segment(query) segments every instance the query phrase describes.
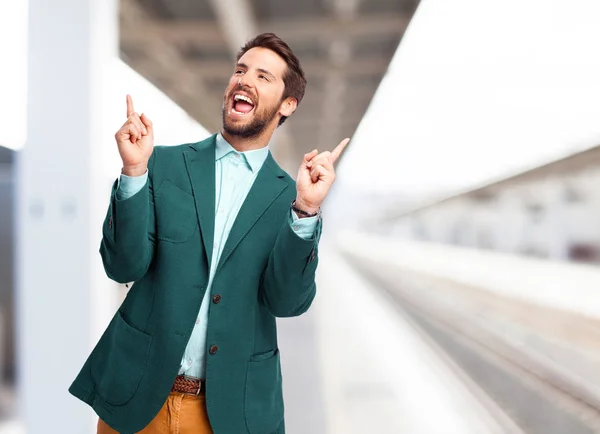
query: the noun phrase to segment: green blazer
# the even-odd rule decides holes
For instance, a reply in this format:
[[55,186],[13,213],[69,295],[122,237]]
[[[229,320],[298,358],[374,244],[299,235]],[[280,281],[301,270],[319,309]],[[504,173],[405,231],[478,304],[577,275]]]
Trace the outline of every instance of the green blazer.
[[[69,389],[70,393],[90,405],[99,416],[120,433],[132,433],[142,430],[156,415],[166,400],[179,369],[182,356],[193,328],[208,281],[213,241],[215,206],[215,139],[215,134],[202,142],[171,147],[156,146],[148,164],[148,181],[141,191],[126,200],[116,199],[117,182],[113,185],[109,207],[104,223],[100,252],[107,275],[118,283],[135,282]],[[206,390],[208,415],[215,434],[280,434],[285,432],[281,372],[275,318],[301,315],[311,305],[316,289],[317,248],[322,226],[320,219],[313,239],[305,240],[296,235],[289,224],[290,203],[296,196],[295,183],[277,164],[269,154],[244,202],[226,242],[213,282],[213,294],[221,294],[220,303],[210,303],[207,337]],[[217,345],[216,353],[208,349]]]

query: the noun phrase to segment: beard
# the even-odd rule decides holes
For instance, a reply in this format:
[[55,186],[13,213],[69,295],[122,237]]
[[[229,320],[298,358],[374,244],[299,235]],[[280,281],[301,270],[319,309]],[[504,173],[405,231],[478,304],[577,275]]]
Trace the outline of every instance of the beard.
[[255,107],[253,115],[249,122],[241,125],[237,125],[232,122],[230,122],[227,116],[227,108],[228,104],[224,104],[222,111],[222,116],[223,128],[226,133],[230,135],[242,138],[251,138],[259,136],[264,130],[267,125],[277,116],[279,105],[275,105],[260,112],[256,111]]

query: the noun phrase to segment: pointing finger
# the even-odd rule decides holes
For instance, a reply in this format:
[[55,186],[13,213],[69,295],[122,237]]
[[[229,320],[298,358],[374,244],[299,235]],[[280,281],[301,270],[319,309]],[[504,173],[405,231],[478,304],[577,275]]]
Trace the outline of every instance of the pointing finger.
[[339,157],[351,139],[347,138],[346,138],[331,152],[332,162],[335,162]]
[[134,112],[134,108],[132,99],[130,95],[129,94],[126,96],[127,108],[127,118],[129,118]]

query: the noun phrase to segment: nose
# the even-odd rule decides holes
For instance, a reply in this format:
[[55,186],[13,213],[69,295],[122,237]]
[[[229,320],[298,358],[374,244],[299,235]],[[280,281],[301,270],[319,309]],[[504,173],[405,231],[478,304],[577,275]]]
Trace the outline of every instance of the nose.
[[252,86],[252,81],[248,73],[246,73],[238,77],[237,85],[239,89],[248,88],[246,87],[251,88]]

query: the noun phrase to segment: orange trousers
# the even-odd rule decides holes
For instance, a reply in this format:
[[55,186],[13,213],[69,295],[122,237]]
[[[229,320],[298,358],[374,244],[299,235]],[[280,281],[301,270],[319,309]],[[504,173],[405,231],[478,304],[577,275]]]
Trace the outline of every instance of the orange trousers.
[[[192,395],[175,392],[171,392],[167,400],[157,415],[139,434],[213,434],[209,421],[206,408],[206,398],[204,394],[197,395]],[[102,419],[98,420],[97,434],[117,434],[119,433],[107,425]]]

